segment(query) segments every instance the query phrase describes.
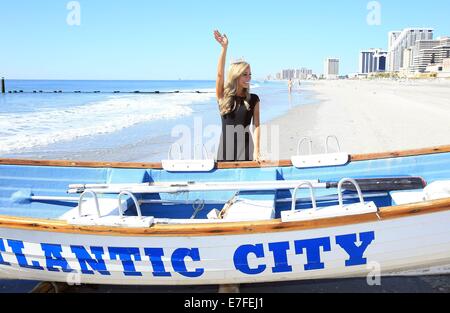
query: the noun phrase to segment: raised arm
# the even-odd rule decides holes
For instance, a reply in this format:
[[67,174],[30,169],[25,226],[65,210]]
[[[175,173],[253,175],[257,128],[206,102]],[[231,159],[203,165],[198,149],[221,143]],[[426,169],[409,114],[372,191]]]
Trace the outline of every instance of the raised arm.
[[216,92],[217,98],[218,100],[223,98],[224,94],[224,85],[225,67],[226,57],[228,45],[228,39],[226,35],[225,34],[221,35],[219,31],[215,30],[214,33],[215,38],[217,42],[221,45],[222,49],[219,60],[217,73],[216,88]]

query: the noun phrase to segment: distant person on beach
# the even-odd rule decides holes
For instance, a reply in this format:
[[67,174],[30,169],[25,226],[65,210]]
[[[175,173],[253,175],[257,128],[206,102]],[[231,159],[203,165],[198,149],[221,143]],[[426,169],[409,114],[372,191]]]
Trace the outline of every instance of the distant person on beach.
[[292,81],[293,80],[289,79],[288,84],[288,92],[291,93],[292,91]]
[[[250,93],[251,69],[250,65],[246,62],[242,60],[233,62],[229,69],[226,82],[224,76],[226,58],[229,41],[226,35],[215,30],[214,35],[217,42],[221,45],[222,49],[219,60],[216,87],[216,92],[222,123],[222,131],[218,153],[217,161],[221,162],[242,161],[260,161],[260,100],[258,96]],[[254,126],[253,139],[250,133],[252,121]]]

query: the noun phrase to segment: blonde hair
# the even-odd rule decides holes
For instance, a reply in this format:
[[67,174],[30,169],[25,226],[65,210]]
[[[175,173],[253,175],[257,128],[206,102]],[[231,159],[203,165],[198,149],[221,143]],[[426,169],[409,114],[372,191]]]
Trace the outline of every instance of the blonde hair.
[[[231,64],[227,77],[224,89],[224,94],[223,98],[219,100],[219,109],[222,116],[226,115],[232,112],[236,109],[236,98],[238,83],[238,79],[243,75],[245,71],[250,65],[246,62],[237,62]],[[244,89],[245,94],[245,98],[244,103],[248,111],[250,111],[250,88]]]

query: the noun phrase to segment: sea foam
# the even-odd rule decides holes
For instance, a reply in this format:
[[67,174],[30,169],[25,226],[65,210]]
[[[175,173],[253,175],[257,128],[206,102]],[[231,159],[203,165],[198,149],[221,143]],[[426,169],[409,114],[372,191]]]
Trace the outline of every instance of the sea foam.
[[192,105],[197,104],[209,103],[216,95],[208,93],[199,94],[195,93],[189,94],[181,93],[179,94],[109,96],[104,100],[88,103],[84,105],[58,108],[37,109],[33,112],[9,113],[0,113],[0,153],[9,153],[18,152],[39,146],[43,146],[63,141],[68,141],[83,137],[112,133],[140,123],[161,120],[175,119],[193,114]]

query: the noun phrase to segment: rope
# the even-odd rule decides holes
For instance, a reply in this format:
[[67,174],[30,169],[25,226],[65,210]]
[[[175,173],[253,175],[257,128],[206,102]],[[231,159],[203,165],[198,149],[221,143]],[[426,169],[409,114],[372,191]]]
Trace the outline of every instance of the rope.
[[237,202],[237,199],[240,193],[240,191],[238,191],[224,206],[224,208],[220,211],[219,215],[219,219],[224,219],[225,216],[228,210],[233,204]]
[[191,215],[191,219],[195,219],[198,213],[204,209],[205,205],[205,201],[198,199],[194,201],[193,206],[194,212],[192,216]]

